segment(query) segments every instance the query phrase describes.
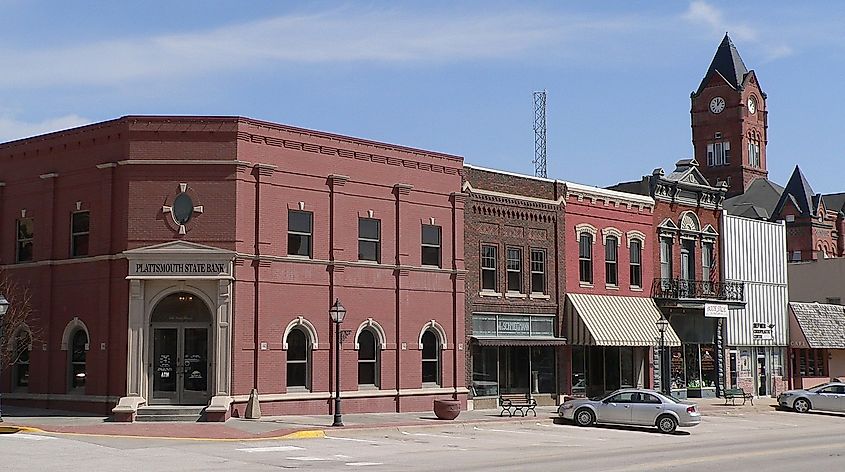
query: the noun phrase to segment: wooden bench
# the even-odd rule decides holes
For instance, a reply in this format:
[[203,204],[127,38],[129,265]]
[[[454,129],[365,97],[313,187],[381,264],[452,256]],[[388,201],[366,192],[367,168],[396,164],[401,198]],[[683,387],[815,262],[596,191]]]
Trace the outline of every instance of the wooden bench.
[[724,393],[725,405],[727,405],[729,399],[734,406],[735,404],[735,400],[741,398],[742,400],[742,404],[745,404],[746,400],[750,400],[753,407],[753,395],[745,392],[742,388],[737,388],[735,389],[726,389]]
[[501,409],[500,416],[502,416],[507,412],[511,418],[518,412],[524,417],[530,410],[536,418],[536,411],[537,401],[529,394],[503,394],[499,396]]

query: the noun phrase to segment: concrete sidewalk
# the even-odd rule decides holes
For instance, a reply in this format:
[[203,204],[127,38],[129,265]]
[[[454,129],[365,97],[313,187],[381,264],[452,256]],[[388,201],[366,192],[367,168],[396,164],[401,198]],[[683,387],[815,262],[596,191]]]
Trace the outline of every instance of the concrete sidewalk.
[[[206,440],[259,440],[321,437],[330,430],[376,429],[406,427],[422,427],[447,424],[472,424],[494,422],[523,422],[552,421],[557,417],[556,406],[537,407],[537,416],[499,417],[499,409],[462,411],[457,419],[450,421],[439,420],[430,412],[350,414],[343,415],[344,427],[332,429],[333,415],[311,415],[266,417],[256,420],[233,418],[225,423],[175,422],[113,423],[105,417],[68,412],[15,407],[5,407],[1,432],[18,426],[51,433],[75,435]],[[726,405],[723,398],[689,400],[697,404],[702,416],[749,416],[775,411],[776,400],[772,398],[754,398],[754,405]]]

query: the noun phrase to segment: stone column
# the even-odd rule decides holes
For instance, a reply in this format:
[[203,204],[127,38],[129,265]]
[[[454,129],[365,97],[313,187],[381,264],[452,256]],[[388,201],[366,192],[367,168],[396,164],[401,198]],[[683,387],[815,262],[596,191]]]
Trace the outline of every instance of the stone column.
[[145,360],[147,327],[145,320],[144,283],[139,280],[129,280],[129,300],[127,350],[127,384],[126,395],[122,397],[112,411],[115,416],[115,421],[133,421],[138,407],[145,404],[149,385],[147,367]]

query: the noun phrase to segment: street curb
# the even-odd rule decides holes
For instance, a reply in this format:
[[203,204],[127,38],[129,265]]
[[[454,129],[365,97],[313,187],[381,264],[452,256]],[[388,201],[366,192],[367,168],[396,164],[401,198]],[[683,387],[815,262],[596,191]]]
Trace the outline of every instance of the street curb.
[[44,432],[37,428],[29,427],[25,426],[7,425],[2,425],[0,428],[0,434],[12,434],[20,432],[31,433],[39,433]]
[[77,432],[61,431],[51,431],[33,427],[21,426],[0,426],[0,434],[13,434],[18,432],[35,433],[47,435],[85,437],[95,437],[129,439],[159,440],[194,441],[225,442],[243,442],[266,441],[307,439],[318,439],[327,437],[324,430],[306,430],[296,431],[278,436],[235,438],[215,438],[193,437],[161,436],[153,436],[118,434],[82,433]]
[[306,439],[325,438],[326,434],[324,430],[304,430],[287,434],[280,437],[280,438],[285,439]]

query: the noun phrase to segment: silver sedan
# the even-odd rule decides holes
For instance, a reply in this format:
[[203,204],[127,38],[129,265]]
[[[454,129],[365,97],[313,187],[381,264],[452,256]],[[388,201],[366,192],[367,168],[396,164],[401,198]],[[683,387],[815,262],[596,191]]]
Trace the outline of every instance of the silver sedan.
[[778,403],[780,407],[791,409],[797,412],[806,413],[812,409],[836,412],[845,412],[845,383],[833,382],[806,389],[785,391],[778,396]]
[[678,426],[689,427],[698,425],[702,419],[695,404],[683,403],[671,397],[652,390],[628,388],[615,391],[600,399],[577,399],[569,400],[560,405],[558,412],[561,417],[580,426],[589,426],[595,423],[604,423],[647,426],[656,426],[662,433],[673,433]]

